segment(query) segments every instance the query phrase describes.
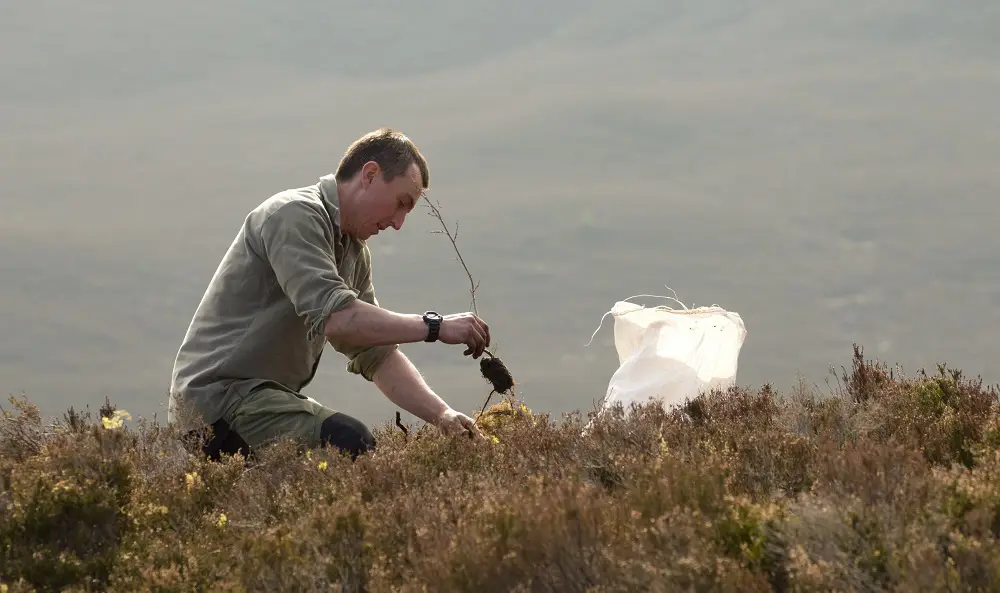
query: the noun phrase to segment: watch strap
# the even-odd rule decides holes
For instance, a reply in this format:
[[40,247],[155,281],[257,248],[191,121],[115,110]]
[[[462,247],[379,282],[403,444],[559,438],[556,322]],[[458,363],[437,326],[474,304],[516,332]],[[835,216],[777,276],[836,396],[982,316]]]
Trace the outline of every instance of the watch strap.
[[436,342],[439,336],[440,328],[442,317],[433,311],[429,311],[424,314],[423,319],[428,326],[428,334],[424,341],[428,342]]

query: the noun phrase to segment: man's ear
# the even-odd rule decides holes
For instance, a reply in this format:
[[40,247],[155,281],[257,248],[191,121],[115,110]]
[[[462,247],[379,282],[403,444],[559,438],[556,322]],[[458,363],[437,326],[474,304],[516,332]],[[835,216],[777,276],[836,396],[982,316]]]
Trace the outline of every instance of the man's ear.
[[361,168],[361,183],[363,188],[367,189],[371,184],[380,170],[378,163],[374,161],[369,161]]

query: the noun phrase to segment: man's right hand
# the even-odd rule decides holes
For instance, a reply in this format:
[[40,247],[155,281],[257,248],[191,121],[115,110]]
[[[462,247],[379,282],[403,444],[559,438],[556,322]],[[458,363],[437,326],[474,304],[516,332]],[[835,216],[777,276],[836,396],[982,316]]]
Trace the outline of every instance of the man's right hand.
[[435,422],[441,432],[447,435],[462,434],[467,434],[474,439],[485,439],[481,431],[476,425],[473,419],[449,407]]
[[465,344],[469,347],[462,353],[467,356],[471,354],[474,359],[478,359],[490,344],[490,335],[488,325],[474,313],[463,313],[444,316],[441,323],[439,333],[439,341],[452,345]]

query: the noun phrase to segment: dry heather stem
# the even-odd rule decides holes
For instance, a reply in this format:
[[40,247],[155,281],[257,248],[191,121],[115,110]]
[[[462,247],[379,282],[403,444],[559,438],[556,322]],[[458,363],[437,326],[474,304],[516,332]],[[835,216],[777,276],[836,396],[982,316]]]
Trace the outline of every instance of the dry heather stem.
[[480,420],[487,440],[452,439],[431,429],[407,437],[389,423],[374,430],[379,449],[354,461],[329,449],[298,450],[292,443],[273,444],[248,465],[237,457],[209,463],[176,430],[154,426],[108,425],[87,417],[38,433],[40,414],[26,402],[0,415],[0,590],[147,591],[615,591],[986,591],[1000,583],[1000,407],[995,390],[947,369],[906,379],[857,356],[843,378],[856,392],[827,396],[802,392],[790,399],[768,386],[710,393],[669,412],[651,403],[627,415],[613,408],[585,435],[579,413],[553,418],[508,398],[492,406]]

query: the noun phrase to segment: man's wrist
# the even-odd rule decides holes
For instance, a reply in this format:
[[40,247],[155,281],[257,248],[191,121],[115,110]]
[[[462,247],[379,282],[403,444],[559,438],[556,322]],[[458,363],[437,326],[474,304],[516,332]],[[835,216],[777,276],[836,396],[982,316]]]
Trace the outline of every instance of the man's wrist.
[[439,339],[441,325],[443,321],[443,317],[438,313],[434,311],[427,311],[422,315],[422,320],[427,326],[427,334],[424,341],[429,342],[435,342]]
[[449,415],[449,413],[456,413],[448,404],[444,404],[442,408],[435,414],[432,424],[437,425]]
[[407,320],[408,336],[407,342],[420,342],[426,339],[427,325],[423,320],[421,314],[401,314]]

